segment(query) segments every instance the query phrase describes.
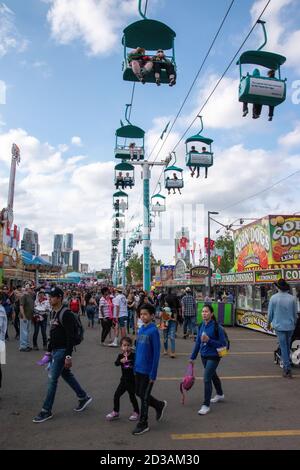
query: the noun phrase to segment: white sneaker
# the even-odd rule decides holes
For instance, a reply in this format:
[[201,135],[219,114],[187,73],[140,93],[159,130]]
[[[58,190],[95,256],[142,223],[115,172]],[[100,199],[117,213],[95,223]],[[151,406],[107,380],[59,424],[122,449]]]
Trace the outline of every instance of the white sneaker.
[[114,340],[112,343],[108,344],[109,347],[118,347],[118,342]]
[[199,411],[198,410],[198,414],[203,415],[207,414],[210,410],[210,407],[206,406],[207,405],[202,405]]
[[225,394],[221,395],[216,394],[215,397],[210,400],[211,403],[216,403],[220,401],[224,401],[225,396],[223,395]]

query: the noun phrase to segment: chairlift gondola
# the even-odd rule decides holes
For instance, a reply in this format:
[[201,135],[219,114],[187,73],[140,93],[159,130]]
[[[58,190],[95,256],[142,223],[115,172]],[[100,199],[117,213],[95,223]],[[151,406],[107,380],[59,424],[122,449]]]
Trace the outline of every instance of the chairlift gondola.
[[198,116],[201,121],[201,128],[198,134],[192,136],[186,139],[185,143],[186,145],[186,164],[190,169],[193,177],[196,169],[197,171],[197,178],[200,174],[200,169],[201,167],[205,168],[205,177],[207,177],[207,169],[213,165],[213,157],[212,146],[213,140],[205,137],[200,134],[203,130],[203,123],[202,116]]
[[169,195],[172,188],[174,193],[177,188],[179,192],[181,195],[180,189],[184,188],[183,173],[183,169],[179,167],[175,166],[176,160],[176,156],[175,152],[172,152],[174,156],[174,161],[173,165],[167,167],[164,171],[164,177],[165,187],[168,191]]
[[[264,42],[258,50],[252,50],[246,51],[242,54],[237,62],[239,66],[240,70],[239,101],[245,103],[252,103],[256,105],[266,105],[274,107],[285,101],[286,97],[286,79],[282,80],[280,67],[285,63],[286,57],[272,52],[262,51],[263,47],[267,44],[267,34],[264,21],[258,19],[258,23],[262,25],[264,36]],[[251,73],[243,74],[242,65],[247,65],[258,65],[266,68],[273,72],[270,76],[261,76],[257,68]]]
[[115,183],[116,189],[120,188],[124,189],[128,187],[129,187],[131,190],[135,183],[134,180],[134,166],[128,163],[124,162],[121,163],[116,165],[115,168]]
[[113,193],[113,207],[117,212],[121,211],[123,212],[126,210],[128,210],[128,196],[125,192],[121,191],[120,191]]
[[159,182],[159,186],[160,188],[158,193],[153,195],[151,198],[151,210],[154,214],[154,217],[158,212],[158,215],[162,212],[166,211],[166,197],[160,194],[161,192],[161,185]]
[[139,127],[134,125],[129,121],[128,114],[128,110],[132,105],[127,103],[125,113],[125,119],[127,123],[125,126],[121,120],[121,127],[117,129],[115,135],[116,135],[115,150],[115,157],[124,160],[135,160],[139,161],[144,159],[144,141],[145,131]]
[[[176,71],[175,52],[174,41],[176,34],[169,26],[159,21],[147,19],[145,15],[141,10],[141,0],[139,0],[139,13],[143,19],[131,24],[124,29],[123,34],[122,43],[124,47],[123,78],[126,81],[137,82],[139,81],[138,77],[134,74],[128,58],[128,48],[136,50],[139,46],[151,52],[161,49],[165,51],[170,51],[166,58],[170,60]],[[150,83],[155,83],[156,81],[153,69],[149,73],[144,76],[145,82]],[[161,70],[160,82],[165,84],[170,82],[165,69]],[[146,53],[150,60],[155,55]]]

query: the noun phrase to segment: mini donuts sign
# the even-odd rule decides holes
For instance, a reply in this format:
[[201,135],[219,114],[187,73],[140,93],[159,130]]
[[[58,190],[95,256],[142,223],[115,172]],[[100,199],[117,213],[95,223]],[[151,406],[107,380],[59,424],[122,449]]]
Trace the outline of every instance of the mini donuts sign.
[[277,216],[270,215],[254,222],[234,232],[235,262],[235,268],[237,272],[248,270],[260,270],[273,268],[278,269],[282,268],[295,269],[299,268],[300,262],[300,216]]
[[272,250],[272,264],[283,266],[291,268],[296,268],[300,263],[300,216],[270,216],[270,231]]

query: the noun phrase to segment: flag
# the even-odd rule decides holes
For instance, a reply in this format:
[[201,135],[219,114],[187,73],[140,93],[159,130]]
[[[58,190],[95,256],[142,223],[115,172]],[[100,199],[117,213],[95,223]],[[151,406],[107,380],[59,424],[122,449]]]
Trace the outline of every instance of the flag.
[[165,133],[166,133],[170,123],[170,121],[169,121],[161,135],[160,138],[162,140]]

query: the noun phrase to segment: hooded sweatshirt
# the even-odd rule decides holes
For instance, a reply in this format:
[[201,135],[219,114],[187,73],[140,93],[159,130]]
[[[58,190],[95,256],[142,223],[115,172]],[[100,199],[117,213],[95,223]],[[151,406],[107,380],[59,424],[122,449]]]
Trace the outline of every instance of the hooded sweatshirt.
[[144,374],[149,376],[150,380],[155,380],[156,378],[160,355],[160,338],[158,330],[154,322],[141,327],[137,338],[136,349],[136,353],[134,371],[136,373]]
[[[204,321],[199,327],[196,342],[190,359],[195,360],[200,350],[201,357],[215,359],[219,358],[217,348],[226,347],[226,341],[223,328],[218,325],[218,338],[216,337],[215,330],[215,320],[210,320],[206,325]],[[202,342],[201,339],[202,333],[205,333],[209,338],[207,343]]]

